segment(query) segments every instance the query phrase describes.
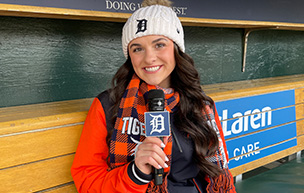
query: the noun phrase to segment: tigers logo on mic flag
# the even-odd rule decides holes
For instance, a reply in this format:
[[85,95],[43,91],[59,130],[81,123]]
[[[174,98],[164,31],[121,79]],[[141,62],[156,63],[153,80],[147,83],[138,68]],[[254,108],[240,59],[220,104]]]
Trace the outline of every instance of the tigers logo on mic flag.
[[145,115],[145,133],[146,137],[152,137],[150,136],[159,137],[170,136],[170,125],[169,112],[167,111],[157,111],[153,112],[146,112]]

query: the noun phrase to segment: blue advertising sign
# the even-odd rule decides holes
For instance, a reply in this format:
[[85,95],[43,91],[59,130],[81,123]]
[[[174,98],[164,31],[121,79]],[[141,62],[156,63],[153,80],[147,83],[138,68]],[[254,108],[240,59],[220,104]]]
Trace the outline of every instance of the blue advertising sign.
[[297,145],[297,141],[296,138],[293,138],[293,139],[286,141],[283,142],[273,146],[267,147],[269,148],[261,149],[261,150],[251,154],[247,154],[243,156],[230,160],[228,165],[230,169],[236,167],[250,162],[267,156],[284,150]]
[[228,153],[230,158],[229,167],[233,168],[283,150],[297,145],[297,133],[295,119],[296,121],[295,102],[295,94],[294,90],[289,90],[272,93],[259,95],[224,101],[218,102],[216,104],[217,110],[221,120],[222,120],[222,126],[226,141]]
[[145,112],[145,131],[146,137],[152,137],[150,136],[159,137],[170,136],[170,123],[169,112],[167,111],[156,111],[154,112]]
[[218,102],[216,104],[217,110],[220,118],[222,122],[222,126],[225,137],[227,139],[250,133],[255,132],[259,130],[264,129],[285,123],[293,121],[296,119],[295,108],[295,97],[294,90],[288,90],[279,92],[248,97],[224,101]]
[[[237,157],[229,162],[229,167],[232,162],[234,167],[238,166],[243,163],[247,163],[257,159],[260,157],[260,149],[273,145],[292,138],[296,137],[297,133],[296,128],[296,123],[295,122],[259,132],[251,135],[247,135],[242,137],[233,139],[226,141],[229,158]],[[263,155],[269,155],[272,153],[268,147],[263,151]],[[292,145],[297,145],[295,140],[295,143]]]

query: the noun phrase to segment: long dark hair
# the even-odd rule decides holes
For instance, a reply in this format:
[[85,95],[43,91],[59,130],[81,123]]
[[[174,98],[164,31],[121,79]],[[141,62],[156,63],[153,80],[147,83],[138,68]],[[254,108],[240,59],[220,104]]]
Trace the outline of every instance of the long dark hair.
[[[205,157],[213,155],[218,147],[218,138],[215,130],[208,125],[207,121],[204,117],[203,112],[207,104],[213,107],[214,103],[212,99],[204,94],[201,87],[199,75],[194,65],[193,59],[188,55],[184,53],[175,45],[174,51],[176,66],[171,75],[171,87],[180,94],[180,101],[174,117],[176,128],[183,132],[187,133],[194,142],[195,146],[195,155],[193,158],[200,169],[202,173],[209,175],[211,177],[216,177],[221,173],[221,169],[217,165],[206,160]],[[111,108],[112,115],[111,119],[113,126],[115,122],[119,104],[123,94],[134,73],[130,57],[129,57],[123,65],[118,70],[112,80],[112,87],[110,90],[110,98],[113,105]],[[108,132],[107,139],[108,147],[110,144],[112,132]]]

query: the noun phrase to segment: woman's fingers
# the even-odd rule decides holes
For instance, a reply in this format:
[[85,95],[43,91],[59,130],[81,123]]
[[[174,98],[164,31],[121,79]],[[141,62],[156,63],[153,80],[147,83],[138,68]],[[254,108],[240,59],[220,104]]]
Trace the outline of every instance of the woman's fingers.
[[148,137],[142,142],[145,143],[149,144],[150,143],[155,144],[163,148],[165,147],[165,144],[160,138],[156,137]]
[[161,165],[162,167],[166,167],[165,162],[168,161],[167,157],[162,148],[155,144],[141,144],[138,149],[137,156],[143,157],[147,157],[148,159],[147,161],[151,163],[154,167],[158,167],[154,165],[153,164],[155,160],[159,165]]
[[135,159],[135,163],[138,168],[143,172],[147,174],[150,174],[152,170],[152,166],[158,169],[168,167],[168,165],[164,162],[168,161],[168,159],[164,152],[162,148],[164,145],[162,141],[158,138],[154,137],[148,137],[139,145],[136,154]]

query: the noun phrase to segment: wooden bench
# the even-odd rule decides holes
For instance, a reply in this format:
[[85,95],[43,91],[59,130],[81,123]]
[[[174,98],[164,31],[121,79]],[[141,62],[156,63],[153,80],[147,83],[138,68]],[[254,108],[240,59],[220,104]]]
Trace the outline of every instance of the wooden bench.
[[51,190],[47,192],[77,192],[70,174],[70,169],[85,118],[92,99],[84,99],[80,100],[67,101],[3,108],[0,109],[0,180],[1,181],[0,192],[37,192],[45,190]]
[[[77,192],[70,174],[70,169],[86,115],[92,101],[92,99],[75,100],[2,108],[0,108],[0,182],[1,180],[0,192],[37,192],[62,193]],[[304,75],[294,75],[294,76],[271,78],[264,79],[217,84],[203,86],[204,90],[216,101],[226,100],[230,99],[291,89],[295,89],[296,93],[297,131],[298,145],[283,151],[238,167],[231,170],[234,176],[238,175],[299,151],[304,149]]]

